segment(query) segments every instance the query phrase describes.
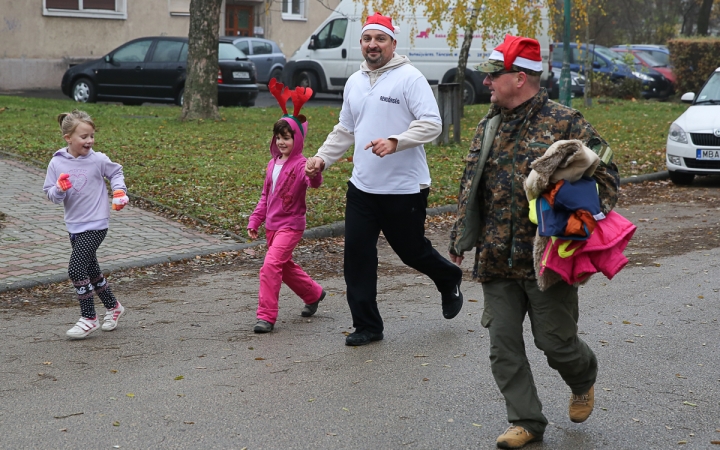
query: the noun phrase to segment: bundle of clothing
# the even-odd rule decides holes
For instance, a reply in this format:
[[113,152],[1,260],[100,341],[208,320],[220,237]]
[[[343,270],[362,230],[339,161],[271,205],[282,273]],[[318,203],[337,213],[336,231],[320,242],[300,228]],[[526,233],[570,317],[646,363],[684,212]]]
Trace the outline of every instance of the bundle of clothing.
[[569,284],[579,285],[587,282],[592,274],[600,272],[611,280],[629,261],[622,253],[637,228],[629,221],[614,211],[604,214],[601,209],[597,185],[592,176],[600,162],[599,157],[579,140],[562,140],[554,143],[543,155],[531,164],[532,170],[525,182],[525,191],[530,204],[530,219],[538,225],[534,243],[534,264],[539,289],[543,291],[562,279]]

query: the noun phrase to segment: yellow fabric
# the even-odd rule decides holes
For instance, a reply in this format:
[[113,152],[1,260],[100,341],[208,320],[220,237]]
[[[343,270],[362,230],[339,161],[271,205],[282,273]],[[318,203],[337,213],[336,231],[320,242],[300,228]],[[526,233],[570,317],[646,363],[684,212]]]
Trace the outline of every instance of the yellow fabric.
[[529,201],[529,218],[532,223],[537,225],[538,224],[537,215],[536,204],[537,200],[536,198]]

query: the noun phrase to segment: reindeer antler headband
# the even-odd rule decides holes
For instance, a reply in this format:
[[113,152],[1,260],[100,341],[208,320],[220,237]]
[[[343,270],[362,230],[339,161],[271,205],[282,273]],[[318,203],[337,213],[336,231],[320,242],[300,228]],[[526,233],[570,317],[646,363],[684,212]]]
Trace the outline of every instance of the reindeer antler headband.
[[[268,84],[269,90],[278,102],[284,114],[282,117],[287,117],[295,121],[303,134],[304,135],[302,124],[306,119],[304,115],[299,114],[302,107],[312,96],[313,92],[311,88],[297,87],[293,90],[288,89],[285,85],[272,78]],[[288,99],[292,99],[293,103],[293,115],[287,113],[287,103]]]

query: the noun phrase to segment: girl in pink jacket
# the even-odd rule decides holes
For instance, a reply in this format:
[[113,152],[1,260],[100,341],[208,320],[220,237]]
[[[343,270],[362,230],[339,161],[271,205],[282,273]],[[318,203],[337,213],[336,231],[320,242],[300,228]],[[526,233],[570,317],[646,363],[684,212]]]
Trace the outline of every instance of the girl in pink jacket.
[[[309,89],[298,88],[291,92],[274,79],[269,84],[270,90],[277,99],[285,114],[274,126],[270,147],[271,159],[268,164],[261,197],[248,222],[248,235],[253,239],[257,239],[259,226],[265,222],[267,246],[267,251],[264,262],[259,274],[260,286],[255,333],[266,333],[272,331],[278,315],[280,283],[284,282],[306,303],[300,314],[304,317],[309,317],[316,313],[320,301],[325,297],[324,289],[306,273],[292,259],[292,252],[301,239],[306,226],[306,193],[308,187],[318,188],[322,182],[322,176],[310,178],[305,175],[306,158],[302,154],[307,128],[307,118],[298,112],[313,92]],[[287,114],[286,101],[293,97],[294,115]]]

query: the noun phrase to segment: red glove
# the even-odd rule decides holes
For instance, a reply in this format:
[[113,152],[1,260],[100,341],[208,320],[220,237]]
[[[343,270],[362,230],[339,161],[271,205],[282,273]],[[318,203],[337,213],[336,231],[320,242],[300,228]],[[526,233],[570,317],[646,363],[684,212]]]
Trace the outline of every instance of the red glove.
[[116,211],[123,209],[125,205],[130,201],[126,194],[122,189],[118,189],[113,192],[112,209]]
[[72,184],[69,179],[70,175],[63,173],[61,173],[58,180],[56,184],[57,187],[60,191],[65,192],[71,188]]

